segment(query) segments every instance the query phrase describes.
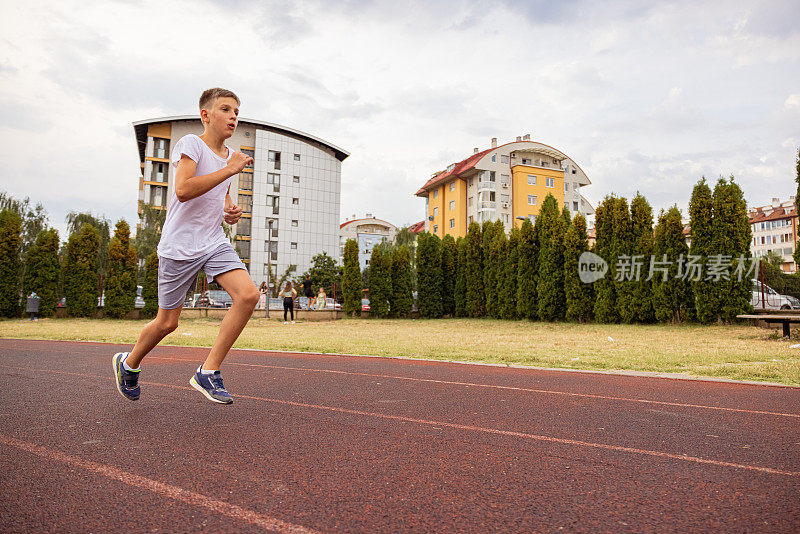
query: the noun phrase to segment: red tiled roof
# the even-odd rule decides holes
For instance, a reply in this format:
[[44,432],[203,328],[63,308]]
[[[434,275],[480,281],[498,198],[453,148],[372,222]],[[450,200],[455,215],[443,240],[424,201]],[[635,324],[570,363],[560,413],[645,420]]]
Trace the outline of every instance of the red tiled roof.
[[347,225],[352,223],[354,222],[368,220],[376,220],[384,222],[387,224],[392,225],[389,222],[375,217],[368,217],[370,218],[353,219],[340,224],[340,229]]
[[790,208],[788,210],[781,207],[776,209],[769,214],[767,214],[761,209],[757,209],[748,213],[750,223],[783,219],[790,218],[794,218],[798,217],[796,209]]
[[424,230],[425,225],[425,221],[424,220],[410,226],[409,229],[412,232],[416,235],[417,235]]
[[447,178],[451,176],[456,176],[465,171],[474,167],[480,159],[490,152],[496,150],[497,146],[477,153],[460,162],[455,164],[452,169],[445,171],[434,176],[425,183],[415,195],[420,196],[429,188],[442,182]]

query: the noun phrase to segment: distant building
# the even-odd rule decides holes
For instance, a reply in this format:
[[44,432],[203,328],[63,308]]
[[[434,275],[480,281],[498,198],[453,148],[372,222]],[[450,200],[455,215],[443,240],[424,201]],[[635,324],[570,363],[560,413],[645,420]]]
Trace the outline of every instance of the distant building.
[[589,217],[594,214],[594,209],[580,192],[592,182],[572,159],[556,148],[530,140],[530,134],[499,146],[495,137],[491,141],[491,148],[481,151],[477,147],[471,156],[434,174],[415,194],[425,199],[425,218],[426,230],[441,237],[447,234],[457,237],[465,236],[470,223],[501,220],[508,231],[513,226],[520,227],[525,217],[534,221],[545,198],[550,193],[572,214],[581,213]]
[[752,233],[751,251],[754,257],[763,257],[771,251],[775,252],[783,258],[782,271],[793,273],[798,270],[793,258],[797,237],[798,216],[794,196],[790,196],[789,200],[782,202],[777,198],[773,198],[770,205],[757,207],[748,212]]
[[[297,274],[307,271],[314,255],[324,252],[336,257],[338,232],[336,225],[340,218],[341,162],[350,154],[323,139],[287,127],[256,120],[240,118],[236,132],[225,144],[254,158],[254,163],[232,178],[230,185],[230,197],[243,211],[241,220],[231,228],[237,252],[257,284],[266,280],[268,266],[280,276],[290,265],[295,265]],[[139,195],[139,214],[143,203],[158,209],[166,209],[174,191],[174,169],[170,164],[170,153],[176,142],[186,134],[203,134],[203,126],[198,116],[186,115],[143,120],[133,123],[140,162]]]
[[392,242],[398,231],[397,227],[386,221],[372,217],[374,216],[368,213],[365,218],[356,218],[355,214],[351,219],[347,219],[344,223],[340,224],[339,237],[340,262],[342,262],[344,251],[345,242],[349,239],[356,239],[359,247],[359,261],[361,270],[368,266],[373,247],[378,244],[384,242]]

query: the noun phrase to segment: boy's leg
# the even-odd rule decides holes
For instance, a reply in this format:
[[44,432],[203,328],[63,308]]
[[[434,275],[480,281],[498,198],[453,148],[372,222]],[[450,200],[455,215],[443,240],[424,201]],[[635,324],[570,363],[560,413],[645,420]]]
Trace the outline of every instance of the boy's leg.
[[218,370],[223,360],[249,320],[258,301],[259,295],[257,290],[247,271],[243,269],[235,269],[215,276],[215,281],[232,296],[233,302],[222,321],[219,333],[206,360],[201,367],[205,370]]
[[124,361],[130,368],[138,368],[143,358],[165,337],[177,328],[182,306],[178,308],[168,310],[159,308],[156,318],[147,324],[143,329],[134,347]]

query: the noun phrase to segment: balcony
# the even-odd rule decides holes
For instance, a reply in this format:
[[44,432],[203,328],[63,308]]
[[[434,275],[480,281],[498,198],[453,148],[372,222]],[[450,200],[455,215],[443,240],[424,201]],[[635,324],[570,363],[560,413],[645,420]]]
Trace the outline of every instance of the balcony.
[[495,210],[496,208],[496,201],[481,201],[479,204],[478,209],[481,210]]
[[497,189],[496,182],[490,181],[481,181],[478,185],[478,191],[487,190],[495,190]]

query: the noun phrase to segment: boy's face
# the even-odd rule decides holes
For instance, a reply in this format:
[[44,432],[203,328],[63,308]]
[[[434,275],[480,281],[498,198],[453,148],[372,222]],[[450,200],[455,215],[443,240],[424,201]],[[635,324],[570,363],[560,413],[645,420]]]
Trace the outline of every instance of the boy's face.
[[219,136],[226,139],[232,136],[238,123],[238,117],[239,109],[236,100],[230,97],[220,97],[215,100],[210,109],[205,109],[201,110],[201,117],[205,125],[206,131],[211,130]]

